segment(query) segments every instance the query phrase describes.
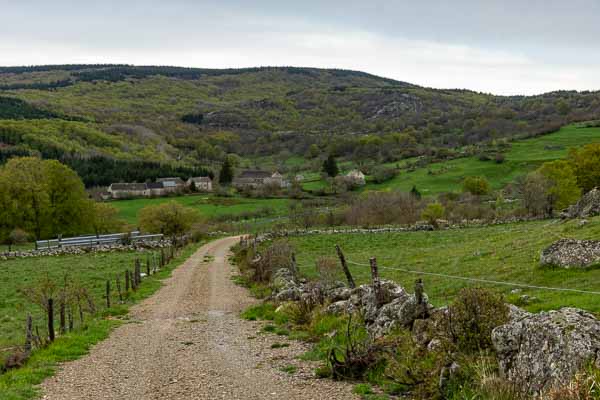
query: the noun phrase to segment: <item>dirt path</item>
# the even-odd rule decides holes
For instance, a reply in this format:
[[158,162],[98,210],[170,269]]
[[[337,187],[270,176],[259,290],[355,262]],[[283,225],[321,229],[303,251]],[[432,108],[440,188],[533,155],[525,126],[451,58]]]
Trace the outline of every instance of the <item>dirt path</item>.
[[[336,399],[352,399],[351,385],[313,378],[313,366],[297,360],[296,356],[305,349],[304,344],[269,335],[259,334],[261,323],[244,321],[239,318],[239,312],[254,302],[245,290],[231,282],[232,269],[227,260],[230,246],[236,242],[237,238],[225,238],[205,245],[176,270],[160,291],[134,308],[131,314],[132,322],[117,328],[108,339],[95,346],[87,356],[64,365],[55,376],[45,381],[42,386],[44,399],[70,400],[75,399]],[[293,364],[299,369],[295,374],[289,374],[279,369]],[[288,342],[290,347],[272,349],[271,345],[276,342]]]

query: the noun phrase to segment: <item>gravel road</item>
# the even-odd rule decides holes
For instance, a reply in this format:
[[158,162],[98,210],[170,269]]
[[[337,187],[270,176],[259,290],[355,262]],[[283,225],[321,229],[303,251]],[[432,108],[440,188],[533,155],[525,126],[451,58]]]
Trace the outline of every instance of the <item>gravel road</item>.
[[[130,322],[116,329],[108,339],[93,347],[88,355],[78,360],[64,364],[55,375],[42,384],[43,399],[69,400],[74,399],[334,399],[355,399],[349,384],[314,378],[314,364],[297,360],[297,356],[307,349],[305,344],[269,334],[259,333],[262,323],[245,321],[239,318],[240,311],[255,302],[244,289],[234,284],[231,279],[234,269],[228,262],[229,249],[239,239],[227,238],[209,243],[201,248],[176,270],[157,293],[132,309]],[[296,373],[290,374],[281,370],[291,364],[297,368]],[[288,343],[289,347],[271,349],[273,343]]]

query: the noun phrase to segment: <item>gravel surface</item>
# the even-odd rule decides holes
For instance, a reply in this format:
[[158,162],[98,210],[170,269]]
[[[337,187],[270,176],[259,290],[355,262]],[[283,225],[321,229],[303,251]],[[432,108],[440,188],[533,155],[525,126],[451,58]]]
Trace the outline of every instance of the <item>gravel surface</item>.
[[[244,321],[239,318],[240,311],[255,302],[244,289],[234,284],[231,279],[235,269],[228,263],[229,248],[239,239],[227,238],[209,243],[201,248],[173,273],[160,291],[132,309],[130,322],[116,329],[108,339],[93,347],[90,354],[78,360],[64,364],[55,376],[45,381],[42,386],[44,399],[279,399],[353,399],[352,385],[314,377],[315,364],[297,360],[297,356],[306,350],[306,344],[269,334],[259,333],[263,323]],[[283,367],[295,365],[298,370],[292,374],[282,371]],[[288,343],[289,347],[271,349],[273,343]]]

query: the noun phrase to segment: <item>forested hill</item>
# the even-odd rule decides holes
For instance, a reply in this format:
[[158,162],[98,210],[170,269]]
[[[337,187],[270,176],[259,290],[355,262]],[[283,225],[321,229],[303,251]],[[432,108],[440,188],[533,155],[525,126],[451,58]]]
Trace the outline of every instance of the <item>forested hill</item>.
[[60,65],[25,67],[0,67],[0,151],[25,151],[45,149],[82,158],[105,157],[123,160],[147,160],[187,167],[219,163],[228,152],[247,157],[283,154],[314,155],[329,152],[357,160],[393,161],[406,157],[425,154],[448,155],[460,147],[484,144],[504,138],[533,136],[551,131],[566,123],[600,118],[600,92],[555,92],[537,96],[496,96],[463,90],[436,90],[354,71],[288,67],[215,70],[190,68],[116,65]]

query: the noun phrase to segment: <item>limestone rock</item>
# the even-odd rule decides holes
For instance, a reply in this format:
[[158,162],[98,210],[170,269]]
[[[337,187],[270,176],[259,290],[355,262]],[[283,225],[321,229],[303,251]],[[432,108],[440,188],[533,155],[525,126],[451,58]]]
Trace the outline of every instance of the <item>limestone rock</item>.
[[542,251],[540,258],[540,264],[543,266],[556,266],[565,268],[574,267],[586,267],[594,264],[600,262],[600,241],[589,240],[561,239]]
[[600,214],[600,190],[594,188],[583,196],[576,204],[569,207],[561,213],[561,218],[587,218],[595,216]]
[[492,342],[498,355],[500,371],[504,377],[517,384],[530,388],[531,393],[540,391],[555,385],[568,383],[578,371],[591,361],[598,365],[600,361],[596,358],[600,349],[600,322],[592,314],[573,308],[564,308],[560,310],[525,315],[494,329],[492,333]]

